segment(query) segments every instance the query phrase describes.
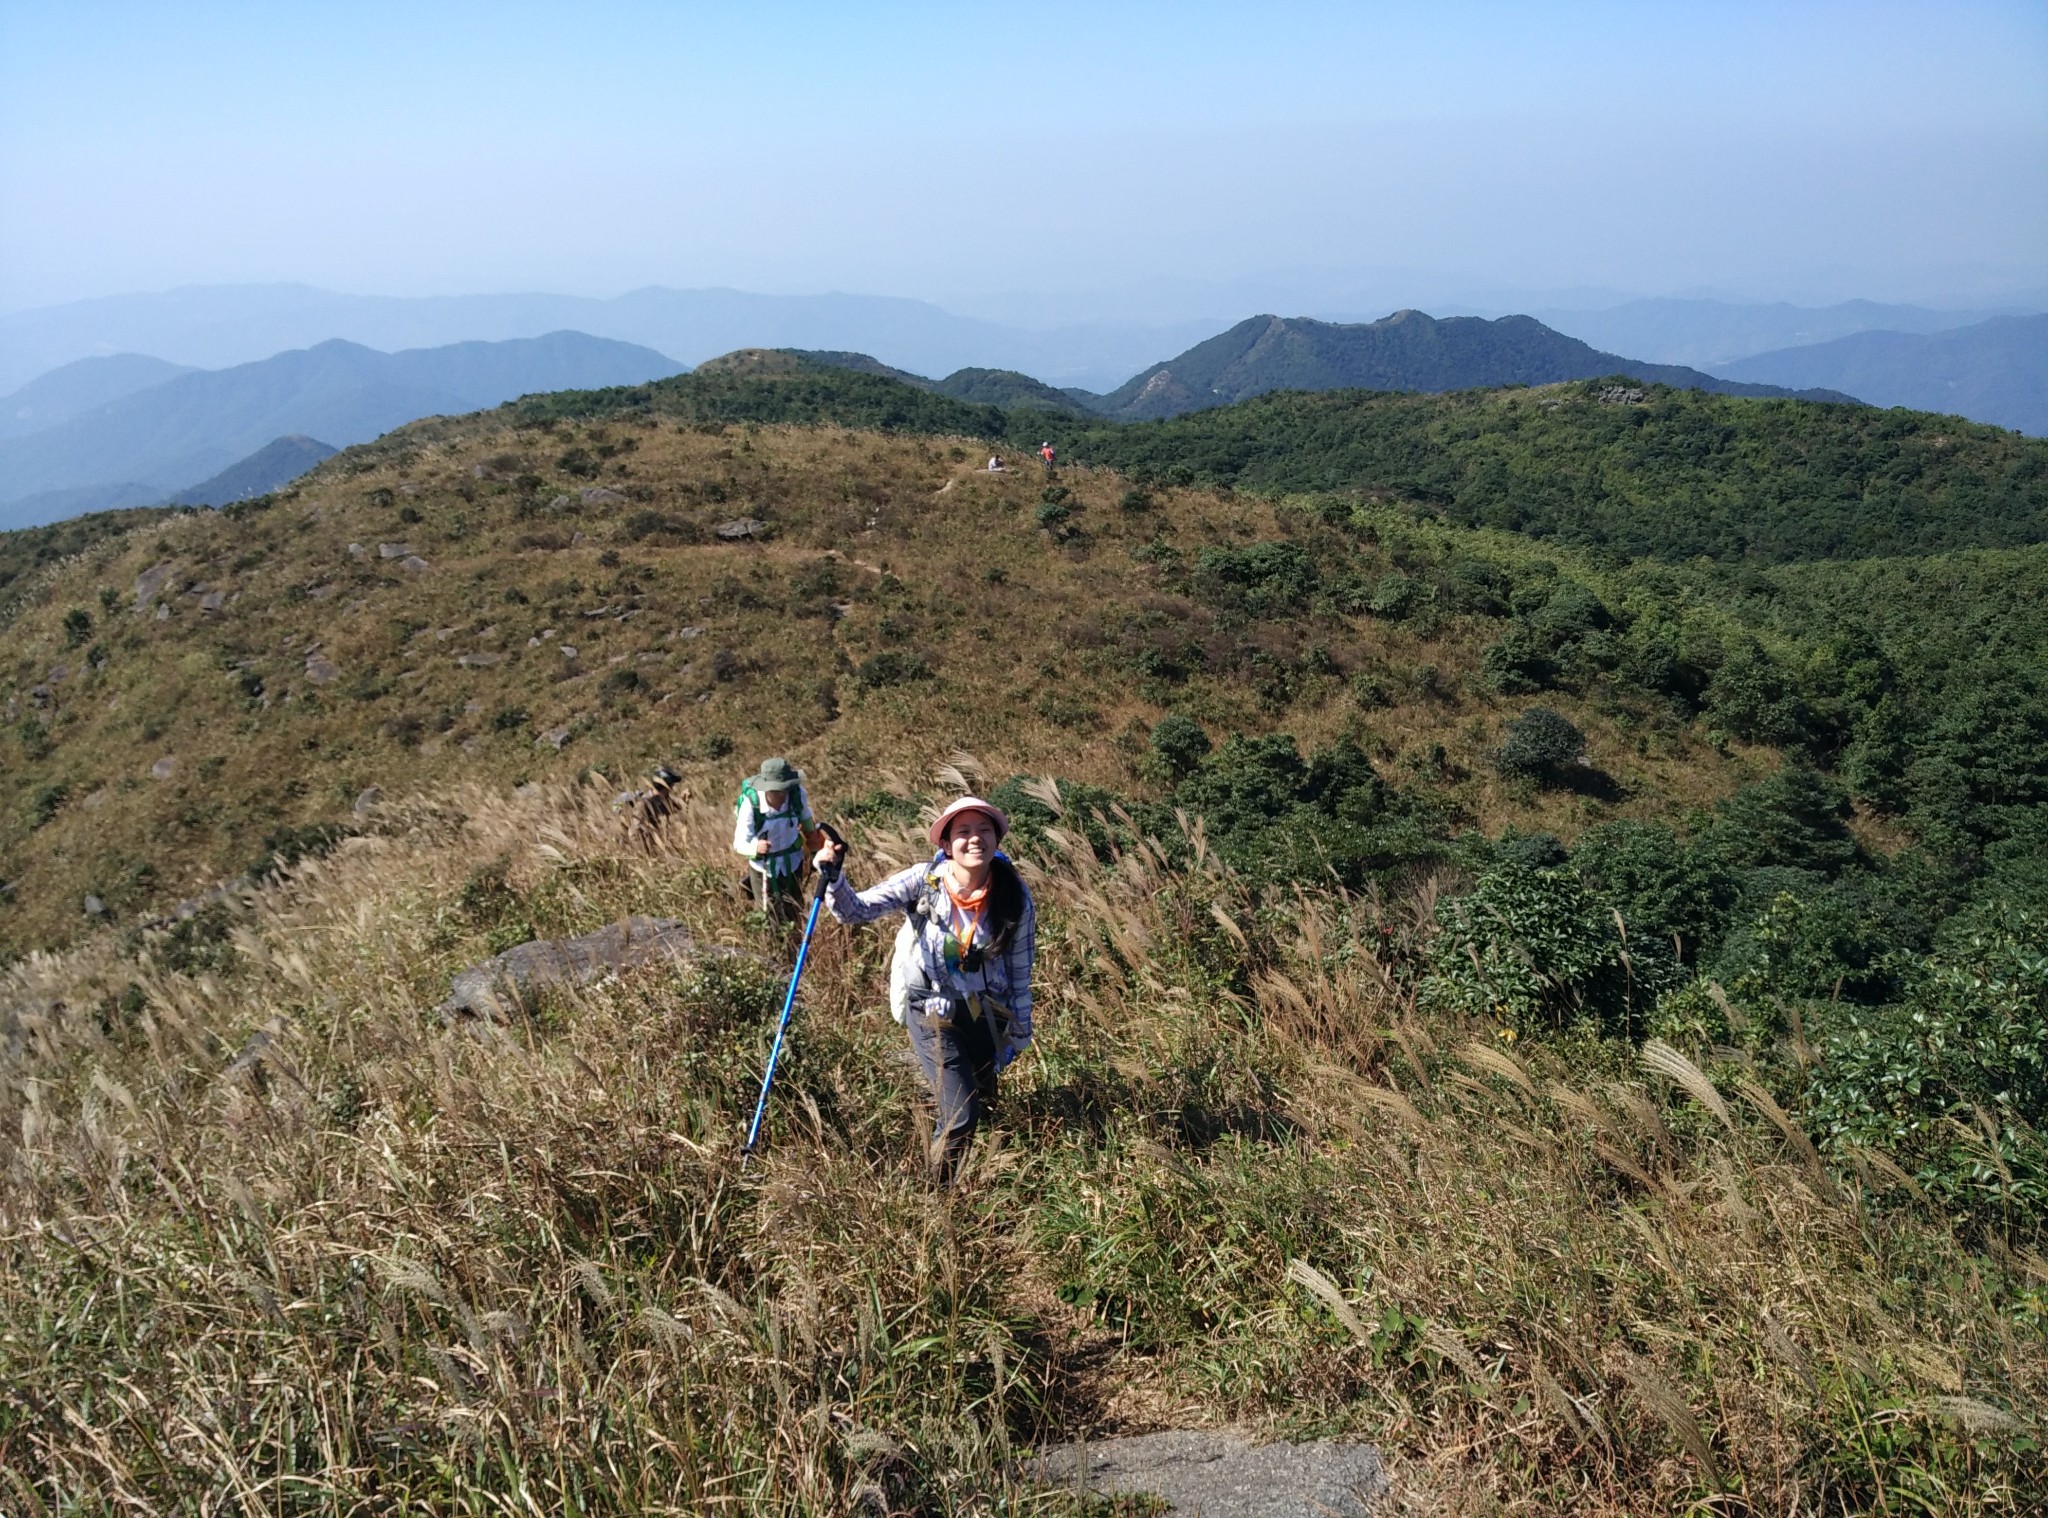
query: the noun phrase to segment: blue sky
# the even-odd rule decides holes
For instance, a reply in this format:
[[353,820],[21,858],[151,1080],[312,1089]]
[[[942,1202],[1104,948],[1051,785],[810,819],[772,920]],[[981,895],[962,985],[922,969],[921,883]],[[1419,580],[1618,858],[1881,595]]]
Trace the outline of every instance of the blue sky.
[[546,289],[605,295],[651,283],[910,294],[989,314],[1172,315],[1295,297],[1305,306],[1484,299],[1487,291],[1717,292],[1753,298],[1974,301],[2048,292],[2048,4],[1951,3],[918,5],[458,4],[23,4],[0,0],[0,310],[187,283],[296,280],[357,292],[412,294]]

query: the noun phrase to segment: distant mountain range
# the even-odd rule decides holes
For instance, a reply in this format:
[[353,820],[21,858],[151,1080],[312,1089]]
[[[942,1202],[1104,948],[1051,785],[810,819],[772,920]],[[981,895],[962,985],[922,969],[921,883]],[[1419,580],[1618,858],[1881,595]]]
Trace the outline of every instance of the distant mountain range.
[[[883,375],[964,402],[1130,421],[1158,420],[1279,390],[1438,392],[1618,376],[1716,393],[1854,403],[1855,398],[1831,389],[1789,390],[1778,386],[1740,383],[1679,366],[1648,364],[1595,350],[1528,317],[1438,319],[1417,311],[1402,311],[1377,322],[1346,324],[1264,315],[1250,318],[1168,360],[1150,366],[1107,395],[1053,387],[1013,370],[963,369],[936,381],[890,366],[862,353],[788,349],[779,352],[812,364]],[[765,359],[730,355],[705,367],[706,372]]]
[[135,352],[75,360],[33,380],[0,401],[0,439],[22,436],[48,429],[72,417],[194,371],[189,367]]
[[1686,365],[1718,372],[1742,359],[1779,349],[1816,344],[1865,331],[1930,333],[1968,326],[1999,315],[2024,314],[2014,309],[1958,311],[1856,300],[1823,307],[1803,307],[1785,303],[1743,303],[1698,299],[1647,299],[1600,309],[1537,310],[1532,313],[1547,325],[1605,351],[1632,354],[1653,362]]
[[[1091,405],[1099,414],[1125,421],[1159,419],[1280,390],[1358,389],[1431,392],[1539,384],[1622,375],[1643,381],[1736,395],[1785,396],[1796,392],[1772,386],[1738,384],[1688,368],[1647,363],[1598,351],[1527,316],[1434,318],[1418,311],[1402,311],[1374,323],[1340,324],[1268,315],[1253,317],[1171,359],[1150,367]],[[1854,398],[1830,389],[1798,392],[1804,399],[1845,402]]]
[[[188,371],[166,359],[127,354],[75,361],[36,379],[0,403],[0,528],[52,521],[84,511],[170,501],[217,504],[274,489],[326,455],[420,417],[484,409],[524,394],[642,384],[682,372],[685,366],[653,349],[569,330],[543,336],[384,353],[340,338],[222,370]],[[1280,390],[1451,391],[1614,377],[1732,395],[1908,405],[2048,431],[2048,317],[1998,318],[1949,334],[1868,333],[1749,359],[1718,374],[1606,352],[1528,316],[1436,318],[1412,309],[1372,322],[1342,323],[1268,315],[1254,316],[1142,370],[1108,393],[1052,385],[1019,369],[966,365],[935,381],[857,349],[749,347],[713,361],[707,368],[801,362],[880,375],[973,406],[1133,421],[1159,420]]]
[[0,528],[33,524],[88,510],[154,503],[216,475],[283,437],[298,434],[336,448],[362,442],[420,416],[468,413],[529,393],[639,383],[679,373],[684,367],[654,350],[572,332],[534,338],[385,353],[339,339],[223,370],[186,373],[76,413],[50,428],[0,442]]
[[12,388],[61,365],[90,356],[138,352],[208,369],[242,364],[338,337],[386,352],[472,341],[499,341],[570,330],[651,347],[688,366],[746,346],[857,350],[918,372],[945,373],[966,365],[1003,365],[1073,384],[1111,385],[1158,356],[1215,331],[1217,321],[1098,323],[1034,330],[963,317],[921,300],[846,294],[778,296],[723,289],[646,288],[606,300],[543,293],[412,298],[344,295],[300,284],[195,287],[98,299],[0,315],[0,389]]
[[1851,390],[1871,404],[1959,414],[2036,435],[2048,435],[2048,315],[1997,318],[1956,330],[1925,334],[1884,331],[1865,332],[1824,343],[1756,355],[1721,369],[1727,377],[1795,385],[1822,385]]
[[303,474],[340,450],[316,439],[296,434],[279,438],[210,479],[170,497],[164,504],[174,506],[217,506],[248,500],[272,492]]

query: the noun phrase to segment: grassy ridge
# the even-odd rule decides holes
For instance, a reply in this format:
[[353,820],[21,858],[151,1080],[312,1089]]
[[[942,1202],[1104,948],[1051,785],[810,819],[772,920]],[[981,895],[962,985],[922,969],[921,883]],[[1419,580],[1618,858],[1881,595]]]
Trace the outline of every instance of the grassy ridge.
[[[723,809],[693,809],[661,858],[627,848],[600,789],[541,788],[515,799],[470,791],[387,810],[375,834],[262,894],[232,944],[208,960],[123,957],[109,943],[12,973],[10,996],[41,1001],[0,1093],[0,1316],[34,1330],[0,1335],[0,1476],[11,1507],[493,1510],[1070,1512],[1072,1499],[1020,1485],[1011,1454],[1038,1440],[1222,1418],[1382,1441],[1404,1502],[1421,1510],[1664,1512],[1737,1502],[1759,1511],[2016,1511],[2039,1491],[2033,1414],[2048,1400],[2048,1260],[2024,1249],[1986,1252],[1883,1173],[1828,1168],[1741,1069],[1644,1063],[1589,1041],[1512,1051],[1480,1020],[1416,1004],[1409,976],[1435,915],[1429,892],[1376,901],[1259,893],[1215,860],[1175,870],[1141,847],[1108,864],[1052,835],[1026,856],[1042,908],[1040,1044],[1007,1081],[1001,1120],[950,1203],[918,1184],[914,1076],[878,1003],[887,934],[826,935],[779,1087],[766,1158],[744,1174],[733,1163],[772,1019],[775,982],[758,968],[646,973],[551,1001],[532,1025],[489,1036],[439,1028],[427,1012],[452,970],[522,931],[562,932],[637,910],[684,917],[707,939],[764,947],[734,925],[722,884]],[[887,829],[857,836],[863,879],[920,847]]]
[[[122,925],[342,826],[366,787],[397,795],[467,777],[511,784],[595,768],[624,781],[667,759],[714,795],[763,753],[788,749],[850,801],[887,769],[940,757],[951,743],[1001,741],[1024,765],[1127,791],[1147,789],[1146,734],[1165,711],[1179,708],[1219,731],[1292,731],[1310,751],[1349,731],[1402,783],[1442,793],[1448,816],[1496,830],[1512,816],[1569,834],[1591,820],[1717,800],[1772,762],[1742,745],[1719,754],[1653,697],[1619,694],[1611,713],[1558,693],[1633,799],[1512,795],[1481,757],[1526,698],[1502,698],[1480,678],[1494,620],[1461,614],[1380,617],[1358,600],[1273,604],[1201,569],[1202,557],[1308,532],[1333,586],[1369,589],[1394,570],[1397,547],[1338,538],[1299,514],[1199,491],[1162,490],[1126,506],[1123,480],[1079,470],[1050,502],[1037,472],[985,475],[981,448],[849,432],[634,421],[526,426],[504,413],[422,425],[332,461],[289,498],[223,513],[174,516],[100,545],[49,582],[9,630],[0,686],[0,841],[0,942],[23,951],[85,930],[88,892]],[[767,540],[720,541],[713,528],[734,516],[766,521]],[[163,583],[138,607],[137,580],[158,565]]]
[[831,425],[867,431],[987,438],[1002,437],[1009,427],[1008,415],[997,406],[964,402],[884,375],[836,367],[811,366],[793,355],[762,352],[757,364],[720,362],[685,375],[641,386],[537,395],[512,404],[512,416],[520,423],[649,415],[706,424]]
[[763,354],[758,361],[618,391],[570,392],[518,402],[522,418],[578,419],[645,413],[711,422],[759,421],[1003,439],[1024,447],[1048,435],[1072,458],[1152,481],[1246,489],[1268,496],[1335,491],[1421,503],[1457,525],[1502,529],[1631,558],[1765,563],[1897,556],[2048,541],[2048,442],[1933,413],[1732,397],[1616,379],[1449,395],[1287,391],[1159,422],[1119,424],[958,402],[880,374],[812,366],[795,354]]

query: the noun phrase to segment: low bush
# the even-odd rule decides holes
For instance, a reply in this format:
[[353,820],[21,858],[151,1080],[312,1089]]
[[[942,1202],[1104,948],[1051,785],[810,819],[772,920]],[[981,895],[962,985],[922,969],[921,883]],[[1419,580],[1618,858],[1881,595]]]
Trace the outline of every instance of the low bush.
[[1535,707],[1507,722],[1502,742],[1488,756],[1502,775],[1511,779],[1525,779],[1548,785],[1564,785],[1574,769],[1587,769],[1585,736],[1566,718],[1549,708]]
[[934,674],[930,661],[921,654],[903,650],[882,650],[858,664],[853,673],[854,684],[859,690],[868,691],[929,680]]

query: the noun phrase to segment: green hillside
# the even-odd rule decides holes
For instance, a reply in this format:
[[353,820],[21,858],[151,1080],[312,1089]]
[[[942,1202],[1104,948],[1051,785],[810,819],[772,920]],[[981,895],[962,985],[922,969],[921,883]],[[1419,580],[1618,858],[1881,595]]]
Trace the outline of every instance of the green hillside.
[[1599,381],[1537,389],[1431,396],[1345,392],[1279,394],[1157,423],[1066,431],[1062,442],[1076,457],[1151,479],[1197,481],[1267,494],[1312,491],[1352,492],[1416,503],[1459,525],[1494,527],[1629,557],[1777,561],[1897,555],[2039,542],[2048,537],[2048,442],[1932,414],[1732,397]]
[[[400,429],[257,501],[0,540],[19,573],[0,613],[0,1207],[0,1320],[39,1329],[0,1335],[0,1481],[45,1509],[193,1510],[272,1490],[306,1511],[1096,1511],[1023,1480],[1020,1449],[1123,1430],[1229,1424],[1378,1441],[1410,1510],[2010,1513],[2037,1489],[2048,1363],[2048,568],[2041,444],[1947,418],[1591,384],[1449,396],[1286,395],[1130,427],[975,404],[820,357],[753,349],[644,388],[559,394]],[[860,881],[922,853],[918,821],[966,786],[996,797],[1041,907],[1040,1031],[958,1193],[923,1189],[901,1034],[880,1010],[887,933],[822,937],[759,1164],[734,1164],[777,1004],[779,939],[735,902],[729,797],[767,752],[795,758],[823,814],[847,823]],[[675,917],[738,960],[648,968],[546,1002],[513,1030],[444,1028],[432,1013],[455,970],[508,946],[633,914]],[[633,842],[608,803],[658,761],[676,766],[691,796],[660,847]],[[1048,476],[1026,450],[1047,434],[1073,463]]]
[[[1006,409],[1032,408],[1079,416],[1094,415],[1092,408],[1078,397],[1086,393],[1059,390],[1012,369],[962,368],[936,381],[887,366],[865,354],[812,350],[775,350],[809,369],[843,370],[885,377],[972,405]],[[730,361],[716,359],[714,365]]]
[[1628,558],[1770,562],[1905,555],[2048,541],[2048,442],[1936,414],[1746,398],[1603,381],[1446,395],[1289,391],[1162,421],[1126,425],[959,402],[881,375],[763,352],[650,386],[529,398],[516,414],[532,420],[659,416],[691,421],[829,424],[912,434],[974,436],[1032,448],[1049,435],[1067,458],[1119,470],[1142,482],[1218,486],[1269,496],[1332,491],[1423,508],[1459,525],[1491,527]]

